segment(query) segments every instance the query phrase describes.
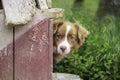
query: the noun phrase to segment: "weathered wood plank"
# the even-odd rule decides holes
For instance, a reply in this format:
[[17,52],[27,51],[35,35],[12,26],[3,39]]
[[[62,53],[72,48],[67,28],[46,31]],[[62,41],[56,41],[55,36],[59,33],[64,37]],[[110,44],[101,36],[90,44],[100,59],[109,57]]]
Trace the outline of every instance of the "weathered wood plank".
[[12,43],[7,45],[6,46],[6,47],[2,49],[0,49],[0,80],[13,80],[13,44]]
[[37,5],[39,9],[48,9],[48,6],[46,0],[35,0],[37,1]]
[[[4,23],[5,16],[3,14],[5,13],[1,12],[0,11],[0,80],[13,80],[13,73],[15,78],[15,80],[51,80],[51,71],[52,53],[52,32],[52,25],[50,21],[43,16],[41,12],[37,11],[35,15],[32,20],[28,23],[26,25],[22,26],[15,27],[15,33],[14,51],[15,51],[13,56],[13,30],[11,29],[6,29],[10,27],[4,25],[5,21]],[[13,59],[14,61],[14,67],[13,64]],[[13,67],[14,69],[14,73],[13,72]],[[14,59],[13,57],[14,55]],[[1,14],[2,13],[2,16]]]
[[7,46],[9,44],[13,41],[13,29],[12,28],[8,28],[5,24],[5,23],[4,19],[5,21],[4,11],[2,10],[0,10],[0,50]]
[[4,21],[5,17],[3,11],[4,10],[0,10],[0,80],[13,80],[13,42],[12,44],[13,38],[13,31],[12,27],[11,29],[6,26],[5,26],[4,22],[5,23]]
[[34,0],[2,0],[4,11],[5,9],[6,23],[8,25],[21,25],[25,24],[33,18],[31,17],[35,14],[36,10],[36,6],[35,8],[36,5]]
[[58,8],[50,8],[52,9],[40,10],[39,10],[42,14],[48,18],[56,18],[63,17],[64,13],[64,9]]
[[[49,46],[53,46],[49,44],[53,42],[49,42],[50,40],[48,38],[52,36],[48,36],[53,34],[51,33],[53,32],[49,32],[49,24],[50,26],[49,20],[44,18],[42,14],[39,11],[33,18],[33,20],[27,24],[23,26],[19,27],[15,27],[15,58],[15,80],[51,80],[51,58],[52,54],[49,54]],[[52,27],[51,28],[52,30]],[[52,34],[49,34],[50,33]]]

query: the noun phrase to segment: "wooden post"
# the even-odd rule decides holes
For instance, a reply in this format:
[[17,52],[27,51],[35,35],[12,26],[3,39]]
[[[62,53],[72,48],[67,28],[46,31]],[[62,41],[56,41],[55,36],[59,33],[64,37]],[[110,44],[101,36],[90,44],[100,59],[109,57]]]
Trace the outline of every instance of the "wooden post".
[[[39,3],[41,8],[42,9],[37,9],[35,5],[35,0],[2,0],[4,12],[6,13],[3,13],[3,11],[0,11],[0,80],[45,80],[51,80],[52,78],[52,67],[53,41],[53,32],[52,34],[53,26],[52,21],[48,18],[55,18],[62,17],[64,12],[64,10],[59,8],[51,8],[51,0],[38,0],[44,2],[45,6]],[[47,7],[44,7],[46,6],[47,4]]]
[[7,28],[8,27],[4,25],[4,21],[5,17],[3,12],[4,11],[0,10],[0,80],[13,80],[13,41],[12,43],[13,39],[13,29]]
[[[51,45],[52,41],[50,39],[52,32],[48,29],[51,28],[52,30],[52,26],[49,25],[51,24],[50,21],[48,19],[44,19],[41,14],[37,14],[33,19],[34,20],[30,23],[24,26],[18,30],[16,27],[15,32],[15,75],[16,73],[15,79],[18,80],[51,80],[51,62],[52,54],[51,50],[52,44]],[[25,27],[29,29],[26,32],[23,28]]]
[[[0,14],[3,19],[0,19],[2,24],[0,24],[5,30],[5,32],[2,28],[0,32],[1,33],[3,34],[0,34],[0,38],[3,38],[7,40],[8,41],[4,41],[0,39],[0,60],[0,80],[13,80],[13,78],[16,80],[51,80],[52,78],[51,74],[52,68],[51,69],[52,60],[52,26],[51,21],[42,16],[42,14],[38,11],[33,18],[33,20],[27,24],[23,26],[15,27],[15,30],[14,28],[15,33],[12,32],[14,31],[12,30],[11,29],[9,34],[9,30],[5,29],[4,21],[4,17],[5,18],[3,14]],[[14,47],[14,52],[13,50]],[[14,73],[14,78],[13,76]],[[7,27],[9,27],[8,25]],[[5,35],[6,33],[6,37]],[[14,36],[12,35],[14,34]],[[12,42],[13,40],[14,42]],[[12,44],[14,43],[14,45]],[[14,59],[13,57],[14,55]],[[14,38],[14,41],[13,39]],[[2,45],[4,46],[1,46]]]

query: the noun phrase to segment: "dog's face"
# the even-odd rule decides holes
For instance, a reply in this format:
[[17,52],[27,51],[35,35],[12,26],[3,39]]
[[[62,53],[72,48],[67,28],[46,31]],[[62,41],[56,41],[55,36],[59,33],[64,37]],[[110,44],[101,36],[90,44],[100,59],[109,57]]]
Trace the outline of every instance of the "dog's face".
[[84,40],[84,38],[88,35],[88,31],[86,29],[79,25],[75,23],[60,21],[55,21],[54,23],[53,36],[54,40],[53,42],[54,50],[54,54],[58,54],[63,55],[67,54],[79,47],[80,47],[80,46]]

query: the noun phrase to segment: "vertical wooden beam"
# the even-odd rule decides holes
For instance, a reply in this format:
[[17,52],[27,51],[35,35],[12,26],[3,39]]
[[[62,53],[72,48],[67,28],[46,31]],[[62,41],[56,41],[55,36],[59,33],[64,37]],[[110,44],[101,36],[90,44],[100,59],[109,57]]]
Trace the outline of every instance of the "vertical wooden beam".
[[[16,80],[51,80],[52,78],[51,74],[52,68],[51,70],[52,58],[52,37],[52,25],[50,20],[49,19],[45,19],[42,14],[38,11],[36,15],[34,17],[32,21],[27,24],[23,26],[15,27],[14,40],[13,39],[13,29],[12,29],[4,24],[5,23],[4,21],[5,17],[3,12],[0,12],[0,80],[13,80],[13,78]],[[15,41],[14,44],[13,46],[13,41]],[[13,57],[13,55],[14,56],[14,60]],[[14,51],[13,49],[14,46]],[[14,73],[14,78],[13,76]],[[14,55],[13,54],[14,52]]]
[[6,27],[4,23],[6,22],[4,21],[5,17],[4,14],[2,10],[0,10],[0,80],[13,80],[13,29],[12,28],[8,28],[7,25]]
[[[31,22],[24,26],[17,28],[19,27],[16,27],[15,32],[15,79],[18,80],[51,80],[51,51],[50,53],[48,52],[52,50],[50,49],[49,48],[53,45],[50,45],[51,43],[49,38],[51,34],[49,34],[49,29],[51,22],[49,22],[49,20],[44,18],[40,12],[38,12],[38,14],[34,16],[33,20]],[[51,31],[50,33],[52,33]]]

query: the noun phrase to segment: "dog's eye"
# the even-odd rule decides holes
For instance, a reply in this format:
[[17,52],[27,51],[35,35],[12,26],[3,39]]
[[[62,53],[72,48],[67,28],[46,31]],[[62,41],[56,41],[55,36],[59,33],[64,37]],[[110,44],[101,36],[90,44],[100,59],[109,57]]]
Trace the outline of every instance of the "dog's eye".
[[70,35],[69,38],[71,41],[75,41],[76,39],[77,38],[73,35]]
[[61,39],[62,37],[62,35],[58,34],[56,36],[57,39]]

